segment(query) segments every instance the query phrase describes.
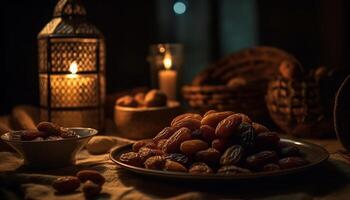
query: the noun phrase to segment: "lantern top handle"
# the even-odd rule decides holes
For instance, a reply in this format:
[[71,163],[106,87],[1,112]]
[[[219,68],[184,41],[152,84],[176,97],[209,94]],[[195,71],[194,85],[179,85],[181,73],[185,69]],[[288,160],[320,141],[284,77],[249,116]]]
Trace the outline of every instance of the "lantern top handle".
[[82,17],[86,16],[86,10],[81,1],[82,0],[59,0],[54,9],[53,16],[56,17],[71,17],[75,16]]

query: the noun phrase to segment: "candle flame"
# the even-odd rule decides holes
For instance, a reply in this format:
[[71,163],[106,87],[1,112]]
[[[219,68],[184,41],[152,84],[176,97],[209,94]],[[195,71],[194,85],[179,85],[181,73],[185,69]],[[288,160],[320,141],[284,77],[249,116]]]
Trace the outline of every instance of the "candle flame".
[[76,61],[73,61],[70,65],[69,70],[72,74],[76,74],[78,70],[78,65]]
[[164,64],[165,69],[170,69],[172,66],[172,59],[170,55],[168,54],[166,54],[163,61],[163,66]]

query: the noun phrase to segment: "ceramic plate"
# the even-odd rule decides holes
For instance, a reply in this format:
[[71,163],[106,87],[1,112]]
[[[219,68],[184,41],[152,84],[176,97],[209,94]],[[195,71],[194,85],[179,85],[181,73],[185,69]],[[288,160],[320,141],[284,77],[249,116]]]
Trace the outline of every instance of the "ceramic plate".
[[120,155],[124,153],[132,151],[132,144],[127,145],[115,148],[110,152],[110,156],[111,160],[125,169],[139,174],[167,178],[181,179],[198,180],[233,180],[252,179],[268,177],[279,176],[295,173],[306,170],[319,165],[325,161],[329,158],[329,153],[322,147],[311,143],[299,141],[288,139],[282,139],[280,140],[291,145],[297,146],[303,153],[305,155],[305,159],[309,161],[309,164],[299,167],[295,168],[276,171],[268,172],[258,172],[249,174],[227,175],[212,174],[206,175],[195,175],[187,173],[181,172],[175,172],[156,170],[152,170],[139,167],[132,166],[124,163],[120,161]]

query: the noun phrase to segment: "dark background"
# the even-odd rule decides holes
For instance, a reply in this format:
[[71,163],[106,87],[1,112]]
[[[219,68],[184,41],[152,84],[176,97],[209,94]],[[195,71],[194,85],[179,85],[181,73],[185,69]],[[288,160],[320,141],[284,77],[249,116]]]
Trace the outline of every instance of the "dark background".
[[[291,1],[271,0],[258,1],[252,0],[216,0],[186,0],[187,10],[183,15],[176,15],[173,11],[172,7],[175,1],[171,0],[129,0],[125,1],[105,0],[84,0],[88,15],[88,19],[98,27],[105,35],[107,48],[107,92],[111,94],[120,90],[149,84],[149,66],[146,60],[149,44],[163,42],[182,42],[185,47],[184,83],[188,83],[195,74],[212,62],[223,56],[243,48],[258,45],[269,45],[284,49],[297,57],[306,68],[311,68],[323,65],[329,67],[347,67],[350,63],[345,59],[349,52],[349,41],[346,36],[348,32],[349,18],[345,11],[350,5],[346,0],[310,0],[306,1],[298,0]],[[0,83],[0,113],[8,113],[16,104],[27,104],[38,105],[37,43],[36,36],[44,25],[51,19],[52,12],[57,0],[37,0],[39,1],[10,2],[2,2],[1,9],[2,40],[1,44]]]

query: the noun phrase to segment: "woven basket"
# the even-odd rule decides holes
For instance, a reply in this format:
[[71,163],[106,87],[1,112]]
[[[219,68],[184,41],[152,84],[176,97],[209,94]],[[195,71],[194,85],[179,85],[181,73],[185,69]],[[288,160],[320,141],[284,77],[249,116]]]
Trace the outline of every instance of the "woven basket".
[[[297,62],[293,56],[279,49],[268,47],[255,47],[246,49],[230,55],[213,64],[201,72],[192,80],[192,85],[183,86],[182,93],[184,98],[192,109],[200,112],[204,112],[210,109],[225,110],[229,110],[246,113],[254,119],[258,119],[268,117],[268,112],[265,103],[264,97],[266,93],[268,80],[273,77],[279,64],[284,60],[292,62]],[[245,80],[246,84],[237,86],[228,86],[228,82],[236,77]]]
[[299,137],[329,137],[332,133],[332,125],[330,120],[324,116],[324,111],[321,104],[320,97],[320,89],[316,80],[309,76],[298,77],[300,79],[286,79],[279,75],[276,79],[269,82],[267,95],[266,96],[266,103],[271,117],[276,124],[284,131]]

